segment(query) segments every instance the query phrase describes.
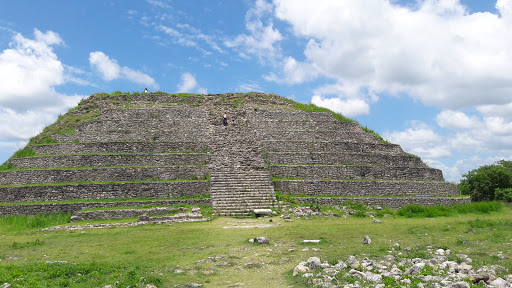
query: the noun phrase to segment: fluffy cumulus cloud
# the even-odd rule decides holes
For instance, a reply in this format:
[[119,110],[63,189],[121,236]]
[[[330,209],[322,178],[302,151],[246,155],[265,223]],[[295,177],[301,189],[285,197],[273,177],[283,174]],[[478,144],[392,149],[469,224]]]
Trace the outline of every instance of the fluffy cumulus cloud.
[[178,93],[185,93],[196,92],[202,94],[207,94],[207,90],[206,89],[199,86],[196,79],[195,78],[191,73],[186,72],[181,75],[181,81],[177,86],[178,89]]
[[280,57],[280,48],[274,44],[284,39],[279,30],[275,28],[271,17],[269,17],[272,13],[273,9],[273,5],[264,0],[257,0],[252,8],[246,13],[246,28],[250,34],[241,34],[232,39],[225,41],[224,43],[227,47],[234,48],[239,48],[240,56],[246,58],[252,55],[256,56],[260,61],[264,62],[268,61],[272,63],[278,58]]
[[[497,105],[510,103],[512,91],[512,0],[499,0],[496,5],[500,14],[484,13],[471,13],[457,0],[430,0],[418,1],[415,7],[404,7],[387,0],[334,1],[328,0],[309,1],[305,0],[274,0],[276,17],[290,24],[295,35],[306,40],[307,44],[304,48],[304,60],[293,65],[314,67],[318,74],[346,85],[359,85],[362,89],[376,92],[405,93],[426,104],[454,110],[477,105]],[[283,61],[282,77],[275,78],[287,79],[291,84],[308,80],[312,77],[297,77],[294,70],[287,69],[288,61]]]
[[464,130],[477,128],[481,128],[481,124],[477,116],[467,116],[465,113],[458,111],[445,110],[437,115],[436,120],[439,126],[442,127],[451,129],[456,130]]
[[[76,79],[67,74],[65,66],[61,62],[54,51],[54,47],[65,43],[59,34],[52,31],[42,32],[35,28],[33,39],[27,38],[18,33],[14,36],[9,48],[0,52],[0,84],[2,88],[0,92],[0,146],[3,147],[2,153],[10,153],[24,145],[30,137],[40,132],[43,127],[54,121],[59,113],[64,113],[67,109],[76,105],[84,96],[78,95],[69,96],[56,92],[55,87],[65,84],[71,78]],[[70,66],[68,70],[74,70]],[[7,157],[10,155],[1,155]]]
[[407,152],[415,154],[421,157],[429,158],[440,158],[449,157],[452,155],[450,147],[446,143],[444,138],[433,130],[433,128],[424,123],[418,122],[411,122],[412,127],[402,131],[384,132],[382,137],[393,143],[400,143],[403,149]]
[[146,74],[132,69],[128,67],[124,66],[120,66],[115,59],[112,59],[101,51],[90,52],[89,59],[90,65],[96,70],[105,81],[111,81],[115,79],[125,79],[130,81],[136,83],[142,84],[158,90],[159,86],[153,78]]
[[29,39],[24,37],[20,34],[15,35],[9,49],[3,50],[0,54],[0,84],[2,88],[0,92],[0,106],[16,109],[25,109],[42,105],[51,105],[62,100],[55,91],[54,87],[64,83],[64,69],[53,50],[53,46],[59,45],[64,43],[58,34],[51,31],[44,33],[36,29],[34,32],[34,39]]

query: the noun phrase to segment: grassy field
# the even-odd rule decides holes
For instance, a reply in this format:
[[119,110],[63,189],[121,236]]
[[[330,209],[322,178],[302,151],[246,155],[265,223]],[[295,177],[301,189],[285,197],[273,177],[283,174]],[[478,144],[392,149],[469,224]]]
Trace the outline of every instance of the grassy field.
[[[450,249],[455,253],[463,253],[472,258],[474,267],[496,264],[512,269],[512,206],[503,206],[500,211],[487,213],[457,213],[451,216],[430,218],[401,216],[396,214],[386,218],[381,217],[382,223],[373,223],[372,218],[359,216],[339,217],[314,217],[310,221],[292,216],[290,222],[280,217],[249,219],[215,218],[210,222],[165,224],[123,228],[91,229],[80,231],[39,232],[40,228],[68,221],[70,215],[29,217],[0,217],[0,285],[6,281],[14,287],[102,287],[106,285],[117,287],[145,287],[147,283],[160,287],[173,287],[178,284],[199,283],[207,287],[305,287],[302,281],[291,276],[292,268],[309,257],[318,256],[324,261],[335,262],[339,259],[346,260],[349,255],[378,258],[385,255],[394,243],[398,243],[403,247],[412,247],[410,251],[403,250],[404,257],[426,257],[426,247]],[[264,235],[270,239],[270,245],[250,244],[248,239]],[[310,245],[300,244],[304,239],[322,239],[320,244]],[[369,245],[364,245],[362,240],[365,235],[369,235],[373,242]]]

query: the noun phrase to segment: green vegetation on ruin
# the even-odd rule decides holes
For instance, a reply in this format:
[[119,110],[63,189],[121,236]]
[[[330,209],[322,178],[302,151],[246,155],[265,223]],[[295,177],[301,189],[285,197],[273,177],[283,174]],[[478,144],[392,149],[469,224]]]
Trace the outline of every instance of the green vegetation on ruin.
[[[194,283],[202,284],[206,287],[225,287],[233,285],[248,287],[309,287],[304,278],[292,276],[292,270],[297,264],[314,256],[333,264],[340,260],[346,261],[349,255],[355,255],[360,262],[365,256],[371,259],[383,259],[392,249],[397,260],[430,257],[428,250],[451,249],[449,260],[460,262],[455,254],[466,254],[474,261],[470,264],[476,268],[486,265],[499,265],[512,270],[512,250],[506,248],[512,237],[512,208],[509,204],[497,211],[486,213],[477,212],[463,213],[446,216],[408,217],[395,214],[375,224],[368,215],[380,216],[378,211],[357,212],[345,219],[341,217],[314,217],[310,220],[299,219],[293,215],[291,223],[279,217],[268,218],[246,219],[216,218],[208,222],[186,223],[175,223],[171,225],[150,225],[137,227],[40,232],[39,229],[58,224],[67,224],[70,214],[0,217],[0,250],[0,282],[11,284],[13,288],[22,287],[102,287],[106,285],[117,287],[144,287],[149,283],[163,288]],[[256,245],[247,241],[258,236],[269,237],[270,245]],[[312,246],[301,244],[304,239],[321,239],[320,243]],[[363,205],[347,203],[347,209],[364,209]],[[363,235],[371,236],[371,245],[363,245]],[[321,211],[342,212],[331,207],[320,206]],[[251,229],[236,228],[249,225],[260,225],[264,227]],[[504,277],[510,272],[500,271],[497,276]],[[393,243],[399,243],[400,247],[393,247]],[[174,273],[180,270],[184,273]]]

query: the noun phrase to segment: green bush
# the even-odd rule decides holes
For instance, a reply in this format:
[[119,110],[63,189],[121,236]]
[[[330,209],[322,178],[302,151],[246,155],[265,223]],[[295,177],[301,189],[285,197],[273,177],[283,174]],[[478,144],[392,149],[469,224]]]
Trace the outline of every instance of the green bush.
[[495,199],[498,200],[506,202],[512,202],[512,188],[499,188],[495,190]]
[[471,171],[463,175],[463,178],[458,186],[461,193],[465,195],[470,195],[472,201],[493,201],[496,197],[495,193],[496,189],[512,188],[512,161],[502,160],[490,165],[485,165]]

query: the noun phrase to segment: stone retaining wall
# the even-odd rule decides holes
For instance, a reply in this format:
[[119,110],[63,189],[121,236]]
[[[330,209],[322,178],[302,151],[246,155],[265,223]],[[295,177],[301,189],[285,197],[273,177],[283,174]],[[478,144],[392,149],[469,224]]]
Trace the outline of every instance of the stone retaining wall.
[[0,187],[0,203],[30,202],[47,201],[59,201],[77,199],[105,199],[128,198],[140,198],[144,197],[159,198],[166,198],[189,197],[209,193],[209,181],[177,181],[175,182],[160,182],[138,183],[122,183],[100,184],[82,184],[64,185],[42,186],[4,187]]
[[364,132],[348,132],[336,130],[279,130],[281,131],[273,130],[268,131],[264,130],[256,130],[256,136],[261,140],[305,140],[303,139],[312,140],[333,140],[357,143],[373,143],[377,144],[382,142],[377,138],[372,134]]
[[283,194],[298,195],[308,195],[312,196],[319,195],[346,196],[375,196],[390,197],[394,196],[407,197],[445,197],[458,195],[456,185],[448,182],[414,182],[392,181],[362,181],[308,180],[279,180],[273,182],[276,190]]
[[340,122],[333,119],[327,120],[323,120],[317,121],[308,119],[296,120],[273,120],[262,119],[258,120],[251,121],[251,125],[254,129],[265,130],[282,130],[286,129],[295,130],[341,130],[349,132],[363,132],[363,131],[356,122]]
[[122,166],[138,165],[143,166],[158,166],[181,165],[208,164],[209,160],[209,154],[205,153],[186,153],[180,154],[172,153],[170,154],[128,154],[106,155],[65,155],[19,158],[10,161],[17,169],[28,168],[60,168],[83,167],[99,167]]
[[269,140],[265,139],[260,141],[259,144],[263,151],[272,152],[308,152],[312,151],[319,152],[349,152],[372,153],[395,155],[405,155],[405,154],[399,145],[393,144],[371,143],[355,143],[340,141],[315,141],[311,140],[307,141],[301,140],[296,141],[286,140]]
[[162,141],[140,142],[103,142],[81,143],[57,144],[31,146],[31,149],[36,152],[37,155],[54,155],[63,154],[86,153],[155,153],[178,152],[203,152],[208,150],[208,143],[201,142],[197,141]]
[[262,112],[248,113],[247,118],[251,121],[274,120],[300,120],[307,119],[317,121],[336,121],[330,113],[322,112],[305,112],[301,111],[299,112]]
[[431,206],[440,205],[449,206],[466,204],[471,202],[469,197],[465,198],[392,198],[328,198],[320,197],[316,198],[306,197],[297,197],[293,198],[300,203],[316,203],[322,205],[343,205],[343,202],[348,201],[358,203],[362,203],[374,207],[378,206],[391,208],[392,209],[399,209],[410,204],[416,204],[424,206]]
[[369,165],[395,166],[402,167],[426,167],[419,157],[404,155],[399,156],[382,154],[359,153],[325,152],[267,152],[264,156],[265,161],[271,164],[286,164],[290,165],[297,164],[346,164]]
[[162,120],[197,119],[205,119],[207,113],[203,110],[198,108],[193,108],[182,107],[178,108],[168,108],[146,109],[110,109],[102,112],[102,113],[98,118],[98,120],[121,120],[119,119],[128,120],[132,119],[135,120]]
[[190,141],[200,139],[205,139],[207,131],[206,129],[201,130],[199,129],[190,130],[186,129],[177,129],[168,131],[160,130],[135,131],[133,130],[109,132],[80,132],[68,134],[57,134],[52,137],[59,142],[69,143],[78,141],[79,142],[95,142],[140,141]]
[[355,166],[305,165],[285,166],[270,166],[269,169],[272,176],[283,178],[314,179],[353,179],[376,180],[386,180],[433,181],[444,181],[441,170],[428,168],[395,167],[373,166]]
[[0,172],[0,185],[20,185],[29,184],[52,183],[74,182],[81,181],[123,181],[146,180],[161,180],[184,179],[190,179],[194,177],[198,179],[204,178],[209,172],[207,166],[202,165],[200,166],[179,166],[157,167],[138,167],[116,168],[69,169],[49,170],[21,170]]
[[137,217],[144,214],[151,215],[162,215],[169,214],[172,210],[168,207],[154,207],[156,208],[142,209],[122,209],[106,210],[84,211],[76,213],[73,216],[72,221],[87,220],[110,219],[115,219],[132,218]]
[[73,213],[84,209],[101,208],[106,208],[124,206],[160,205],[175,205],[179,204],[200,205],[211,205],[210,199],[175,200],[138,201],[118,202],[94,202],[72,203],[57,203],[37,204],[15,205],[0,205],[0,216],[19,215],[34,215],[46,213],[55,213],[68,212]]
[[107,120],[87,122],[79,126],[75,131],[105,131],[128,130],[170,130],[177,129],[181,130],[186,129],[201,129],[208,125],[206,121],[198,119],[192,119],[150,120],[138,120]]

